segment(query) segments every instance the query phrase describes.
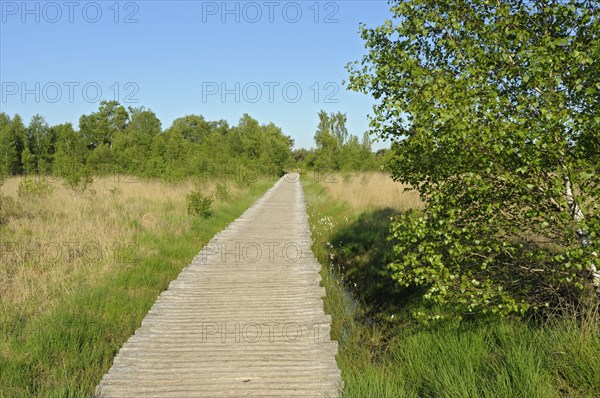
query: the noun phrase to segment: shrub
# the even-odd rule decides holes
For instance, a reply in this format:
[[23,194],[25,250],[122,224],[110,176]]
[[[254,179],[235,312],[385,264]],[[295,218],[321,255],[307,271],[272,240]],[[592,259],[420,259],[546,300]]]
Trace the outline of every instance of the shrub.
[[196,189],[188,194],[186,198],[187,200],[187,210],[188,214],[194,216],[198,215],[204,217],[209,217],[212,213],[211,205],[212,207],[213,199],[209,196],[204,196],[200,190]]
[[85,167],[79,170],[74,170],[68,174],[64,175],[64,185],[68,188],[73,191],[74,194],[82,194],[90,187],[93,182],[93,175],[89,169]]
[[217,200],[222,201],[228,201],[231,197],[231,193],[228,184],[225,182],[221,182],[216,185],[215,190],[215,196]]
[[53,193],[54,189],[53,187],[45,178],[35,179],[26,175],[21,181],[18,188],[18,196],[23,199],[42,199],[47,197]]

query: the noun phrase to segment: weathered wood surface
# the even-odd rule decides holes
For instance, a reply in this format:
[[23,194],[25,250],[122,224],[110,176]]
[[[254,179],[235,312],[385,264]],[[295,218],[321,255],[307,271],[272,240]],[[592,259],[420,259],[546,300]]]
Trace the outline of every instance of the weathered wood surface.
[[311,238],[303,192],[297,175],[291,174],[282,178],[258,201],[226,229],[214,237],[159,297],[136,332],[121,348],[111,368],[98,385],[97,392],[100,397],[230,397],[237,396],[284,397],[291,396],[314,397],[339,397],[342,383],[336,362],[337,342],[330,340],[330,316],[324,314],[322,297],[326,294],[320,285],[319,265],[311,250]]

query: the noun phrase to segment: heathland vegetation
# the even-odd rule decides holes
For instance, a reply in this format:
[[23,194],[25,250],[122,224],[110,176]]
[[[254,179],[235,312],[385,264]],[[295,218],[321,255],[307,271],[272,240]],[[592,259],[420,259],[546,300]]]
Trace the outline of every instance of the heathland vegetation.
[[[444,1],[392,1],[392,18],[377,28],[361,27],[368,54],[348,67],[350,88],[373,96],[372,134],[392,140],[388,169],[394,182],[368,183],[381,177],[347,173],[305,180],[315,253],[326,267],[322,273],[328,292],[325,305],[334,318],[333,337],[340,342],[339,362],[345,381],[345,397],[408,397],[598,397],[600,389],[600,280],[598,252],[600,172],[600,99],[599,66],[600,8],[596,2]],[[357,184],[369,188],[370,193],[357,194]],[[398,182],[412,190],[398,195]],[[394,190],[394,200],[373,201],[374,195],[387,199]]]
[[[600,367],[597,360],[600,356],[600,320],[597,307],[592,306],[575,310],[571,307],[555,308],[544,313],[530,311],[522,316],[493,314],[465,316],[460,320],[454,316],[456,309],[449,306],[436,308],[446,317],[433,321],[419,314],[428,314],[431,307],[426,296],[427,290],[416,284],[404,286],[394,280],[394,269],[389,265],[394,262],[396,239],[389,239],[392,223],[407,211],[424,211],[424,205],[414,192],[398,192],[399,186],[386,174],[362,173],[330,174],[326,180],[308,177],[303,180],[312,230],[314,253],[323,265],[322,276],[327,292],[325,308],[332,316],[332,338],[340,343],[338,361],[345,383],[344,397],[506,397],[597,397],[600,390]],[[357,187],[370,187],[368,192]]]
[[[190,115],[177,119],[164,131],[154,112],[143,108],[126,109],[115,101],[101,102],[98,112],[81,116],[77,130],[70,123],[50,127],[42,116],[36,114],[26,126],[19,115],[0,114],[0,304],[0,396],[89,396],[121,346],[136,329],[158,295],[213,235],[237,217],[289,168],[318,168],[327,172],[379,166],[383,157],[372,153],[368,138],[361,143],[345,129],[345,115],[321,113],[320,136],[336,137],[329,147],[331,154],[322,149],[292,151],[293,140],[272,123],[263,126],[246,114],[235,127],[223,121],[209,122],[200,116]],[[336,161],[321,167],[330,157]]]
[[[256,180],[230,178],[226,180],[214,178],[176,182],[136,179],[131,176],[113,175],[95,178],[86,191],[74,200],[72,191],[59,181],[43,181],[44,190],[26,191],[23,186],[40,186],[42,180],[11,177],[2,188],[10,203],[0,230],[0,397],[89,397],[102,376],[110,367],[114,356],[125,341],[133,334],[158,296],[211,238],[237,217],[272,185],[272,180],[263,178]],[[198,189],[213,200],[209,217],[189,215],[187,196]]]

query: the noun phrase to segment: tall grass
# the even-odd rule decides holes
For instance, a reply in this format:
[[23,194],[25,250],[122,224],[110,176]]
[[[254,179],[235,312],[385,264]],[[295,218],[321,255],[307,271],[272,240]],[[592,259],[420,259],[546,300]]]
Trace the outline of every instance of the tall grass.
[[[521,319],[478,319],[460,322],[447,322],[426,327],[414,321],[410,309],[420,303],[419,291],[400,289],[382,281],[387,277],[386,262],[389,258],[390,243],[381,243],[382,237],[387,235],[386,213],[375,206],[369,195],[356,195],[357,179],[338,182],[334,198],[327,184],[304,179],[315,252],[323,267],[322,275],[327,294],[325,301],[326,311],[332,315],[332,337],[340,342],[338,361],[345,383],[344,397],[561,397],[600,397],[600,324],[597,308],[582,316],[570,315],[566,312],[541,324]],[[401,211],[411,198],[398,197],[395,211]],[[378,191],[391,189],[392,181],[382,181]]]
[[358,211],[364,211],[375,208],[392,208],[399,211],[405,211],[412,208],[418,208],[423,206],[418,194],[415,190],[406,190],[411,187],[406,185],[393,182],[388,173],[378,172],[357,172],[355,173],[344,173],[327,175],[320,180],[321,184],[325,189],[329,197],[334,200],[346,203],[352,209]]
[[[18,204],[6,225],[0,225],[3,265],[0,269],[0,397],[54,396],[69,397],[89,397],[103,374],[108,370],[114,356],[122,344],[135,330],[156,298],[191,260],[204,244],[216,233],[237,217],[271,185],[273,181],[262,181],[245,188],[230,185],[231,199],[216,202],[210,218],[189,217],[186,212],[185,196],[195,184],[191,181],[176,184],[156,181],[130,181],[109,177],[98,179],[84,196],[75,197],[58,182],[53,183],[54,191],[46,198],[18,198],[19,179],[11,179],[3,188],[4,195],[10,195]],[[200,188],[208,194],[214,194],[217,181],[206,181]]]

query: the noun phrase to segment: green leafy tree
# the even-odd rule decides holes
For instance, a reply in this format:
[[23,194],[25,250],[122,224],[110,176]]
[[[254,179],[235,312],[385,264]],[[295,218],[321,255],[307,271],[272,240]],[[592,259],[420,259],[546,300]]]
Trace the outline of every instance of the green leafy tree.
[[363,169],[363,163],[364,161],[362,148],[359,141],[357,137],[352,134],[344,146],[342,146],[340,154],[340,169],[347,171],[355,171]]
[[96,175],[104,175],[115,174],[120,171],[116,163],[115,156],[114,152],[108,144],[100,144],[93,149],[86,160],[86,165],[90,167]]
[[10,175],[17,173],[20,166],[19,155],[17,151],[16,137],[15,137],[11,128],[11,121],[9,116],[4,113],[0,113],[0,178],[5,178]]
[[167,176],[177,179],[183,178],[188,174],[187,165],[192,146],[192,144],[184,138],[182,131],[176,129],[172,130],[170,129],[165,133],[164,152],[165,172]]
[[[244,113],[237,126],[223,133],[223,137],[229,144],[227,145],[232,155],[225,157],[221,154],[215,159],[221,170],[229,174],[233,173],[238,174],[236,178],[247,179],[255,179],[258,174],[279,174],[286,168],[291,158],[291,148],[294,142],[289,136],[285,136],[280,128],[271,123],[267,125],[262,125],[255,119]],[[231,157],[235,159],[233,168],[238,170],[232,170],[231,160],[226,160]],[[212,147],[213,152],[216,147]]]
[[149,176],[156,177],[163,177],[166,172],[166,160],[164,155],[166,150],[166,146],[164,134],[153,136],[152,140],[150,156],[146,164],[146,169],[145,174]]
[[[5,113],[0,113],[0,167],[5,175],[42,173],[50,172],[76,183],[81,176],[73,171],[80,169],[89,175],[115,173],[176,179],[203,174],[225,173],[232,176],[243,169],[254,179],[257,175],[284,171],[291,158],[293,140],[272,123],[263,125],[245,113],[237,126],[231,128],[225,120],[207,121],[202,116],[190,115],[175,120],[169,129],[163,132],[160,121],[152,111],[143,107],[126,109],[114,101],[102,101],[97,112],[80,116],[78,132],[69,124],[49,127],[42,115],[35,115],[27,129],[18,114],[11,120]],[[246,175],[244,183],[249,181]]]
[[364,131],[361,143],[361,159],[363,163],[363,170],[372,170],[376,169],[375,155],[372,150],[372,142],[368,131]]
[[79,122],[79,128],[81,133],[85,138],[91,150],[102,145],[106,145],[111,149],[114,136],[119,132],[124,131],[127,126],[129,117],[127,110],[116,101],[102,101],[97,112],[87,115],[81,115]]
[[37,157],[30,152],[29,146],[25,146],[25,147],[21,155],[23,166],[23,171],[29,175],[37,173]]
[[[27,143],[27,130],[20,115],[17,114],[10,120],[6,141],[11,142],[15,149],[16,153],[16,158],[11,156],[10,159],[8,169],[9,174],[15,175],[23,172],[22,158],[22,154]],[[10,149],[9,152],[13,152]]]
[[202,116],[192,115],[188,115],[174,120],[170,130],[175,130],[185,138],[185,139],[195,143],[201,143],[203,140],[211,131],[212,126]]
[[314,150],[310,150],[303,148],[299,148],[292,151],[292,158],[293,164],[296,169],[300,170],[307,169],[310,159],[314,152]]
[[253,160],[259,159],[263,146],[260,126],[258,121],[247,114],[244,114],[237,125],[234,129],[238,136],[241,148],[241,154],[246,157]]
[[54,157],[53,168],[54,174],[63,178],[65,187],[71,190],[74,201],[77,201],[77,197],[86,191],[93,181],[93,171],[86,163],[89,153],[84,137],[74,131],[70,122],[52,127],[56,135],[56,152]]
[[341,147],[346,143],[348,138],[349,138],[349,134],[346,126],[347,118],[346,114],[342,114],[341,112],[339,112],[330,115],[329,119],[331,124],[331,128],[333,135],[337,138],[338,142],[338,146]]
[[291,162],[292,151],[291,149],[295,141],[291,137],[284,135],[281,129],[272,123],[271,123],[262,127],[264,140],[266,145],[263,148],[263,157],[267,166],[266,172],[280,174],[284,172]]
[[151,152],[153,138],[161,133],[161,122],[152,111],[143,107],[135,108],[129,107],[130,120],[125,130],[117,132],[114,137],[113,144],[114,155],[117,165],[118,171],[130,174],[145,175],[147,170],[148,156]]
[[153,111],[142,106],[138,108],[129,107],[129,115],[130,119],[126,129],[129,132],[135,132],[143,135],[146,137],[152,137],[162,132],[162,124],[161,122]]
[[600,290],[597,253],[599,175],[597,158],[600,127],[600,29],[598,1],[571,1],[557,2],[416,0],[391,3],[393,18],[377,28],[361,28],[368,52],[361,61],[349,65],[350,88],[370,94],[376,99],[371,125],[374,135],[395,139],[392,167],[394,179],[413,185],[427,203],[424,213],[409,213],[395,222],[396,260],[392,266],[399,284],[424,286],[429,303],[450,307],[459,315],[487,312],[504,314],[552,304],[569,294],[579,297],[593,285]]
[[339,138],[335,136],[333,129],[334,125],[331,117],[323,110],[318,113],[319,123],[314,137],[316,148],[314,158],[312,165],[316,170],[322,171],[339,170],[339,148],[340,150]]
[[33,116],[27,129],[27,142],[23,151],[22,160],[24,170],[28,173],[35,173],[46,174],[51,172],[51,166],[55,148],[55,134],[53,129],[48,125],[43,116],[37,114]]
[[54,174],[64,177],[75,170],[81,168],[85,165],[85,161],[88,156],[88,150],[85,142],[82,136],[75,132],[71,123],[66,123],[52,127],[56,135],[56,151],[54,155],[53,170]]
[[319,122],[317,126],[317,129],[315,133],[314,139],[318,149],[322,145],[325,140],[326,142],[325,136],[329,136],[333,134],[332,129],[332,123],[328,114],[322,109],[318,114]]
[[328,114],[323,110],[318,113],[319,123],[314,137],[316,146],[315,152],[309,156],[307,163],[310,167],[320,170],[330,171],[343,170],[349,171],[354,170],[368,170],[374,167],[374,157],[371,151],[371,143],[367,132],[363,137],[363,141],[361,144],[356,136],[349,134],[346,126],[347,118],[346,114],[340,112]]

